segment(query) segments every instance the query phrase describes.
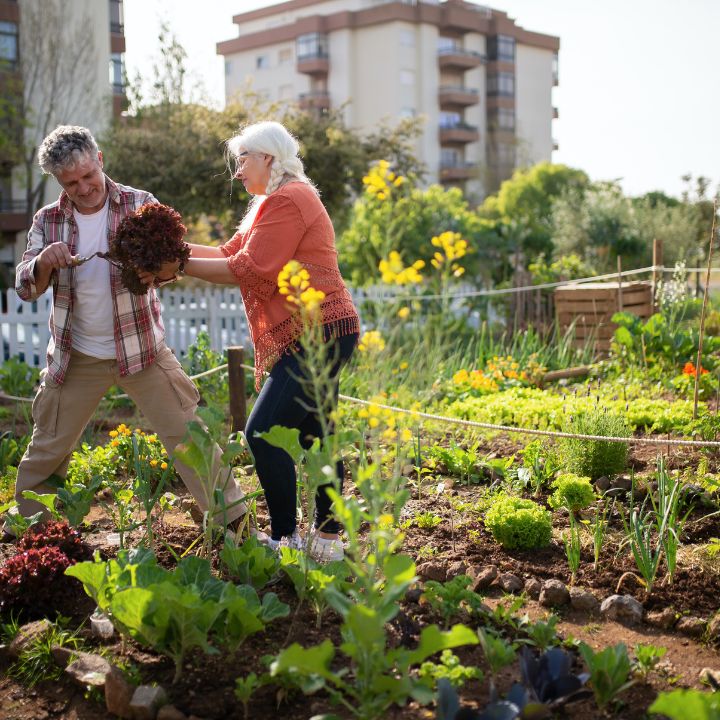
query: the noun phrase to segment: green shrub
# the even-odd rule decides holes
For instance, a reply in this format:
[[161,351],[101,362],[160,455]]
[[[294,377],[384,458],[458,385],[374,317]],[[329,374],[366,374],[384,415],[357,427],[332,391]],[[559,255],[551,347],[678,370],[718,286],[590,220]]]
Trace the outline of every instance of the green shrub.
[[[619,442],[565,438],[561,444],[560,452],[563,465],[567,471],[594,480],[602,476],[622,473],[626,467],[629,445],[623,442]],[[624,416],[614,414],[596,406],[592,409],[573,418],[563,429],[567,432],[586,435],[628,437],[632,433]]]
[[573,513],[589,506],[595,501],[596,496],[589,477],[581,476],[571,473],[565,473],[558,476],[552,484],[554,491],[547,501],[553,509],[564,507]]
[[507,549],[520,549],[525,550],[543,547],[549,544],[552,531],[551,516],[549,512],[533,501],[510,496],[501,496],[491,507],[485,518],[485,525],[497,542]]

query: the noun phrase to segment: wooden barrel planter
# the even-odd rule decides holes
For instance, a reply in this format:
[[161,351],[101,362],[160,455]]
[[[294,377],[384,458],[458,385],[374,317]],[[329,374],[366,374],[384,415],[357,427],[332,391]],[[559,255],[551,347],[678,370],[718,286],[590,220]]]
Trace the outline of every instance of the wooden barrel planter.
[[612,282],[577,284],[569,284],[557,287],[554,293],[555,312],[560,327],[564,332],[575,322],[575,347],[581,347],[592,341],[597,353],[607,353],[617,325],[611,322],[612,315],[621,310],[626,311],[644,319],[649,318],[654,313],[653,304],[652,284],[648,281],[634,281],[630,282]]

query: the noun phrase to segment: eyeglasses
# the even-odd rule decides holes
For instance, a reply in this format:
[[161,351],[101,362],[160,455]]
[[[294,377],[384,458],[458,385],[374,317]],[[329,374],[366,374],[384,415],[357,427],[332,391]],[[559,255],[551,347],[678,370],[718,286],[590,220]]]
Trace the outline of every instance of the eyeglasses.
[[236,166],[238,171],[243,169],[248,159],[252,156],[260,155],[261,153],[246,151],[239,154],[236,159]]

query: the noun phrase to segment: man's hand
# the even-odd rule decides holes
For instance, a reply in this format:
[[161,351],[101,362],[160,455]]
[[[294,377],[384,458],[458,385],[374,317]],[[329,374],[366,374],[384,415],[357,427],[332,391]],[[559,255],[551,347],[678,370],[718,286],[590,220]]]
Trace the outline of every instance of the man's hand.
[[34,274],[36,290],[40,294],[46,290],[50,283],[51,276],[54,271],[74,266],[77,256],[73,256],[70,252],[67,245],[62,242],[57,242],[49,245],[40,252],[35,261],[34,270]]
[[36,271],[48,276],[56,269],[71,267],[74,266],[73,257],[67,245],[62,242],[57,242],[49,245],[38,255],[36,262]]

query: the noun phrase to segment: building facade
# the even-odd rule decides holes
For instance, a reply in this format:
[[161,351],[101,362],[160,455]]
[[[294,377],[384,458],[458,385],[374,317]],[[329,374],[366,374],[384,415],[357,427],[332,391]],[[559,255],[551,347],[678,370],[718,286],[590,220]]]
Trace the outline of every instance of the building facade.
[[113,115],[119,115],[126,104],[123,67],[125,47],[122,0],[0,0],[0,85],[3,99],[0,108],[0,264],[4,270],[12,270],[25,247],[25,237],[35,210],[59,194],[59,186],[52,180],[41,185],[35,150],[44,136],[59,124],[78,124],[87,126],[98,136],[108,127]]
[[218,53],[225,57],[226,101],[250,89],[270,101],[297,102],[303,107],[322,112],[330,108],[342,108],[347,126],[363,131],[375,128],[382,119],[422,116],[425,129],[415,150],[428,167],[428,181],[460,186],[471,196],[480,197],[495,190],[518,167],[550,159],[554,148],[552,121],[558,115],[551,98],[557,79],[558,38],[524,30],[504,13],[461,0],[293,0],[233,16],[239,36],[217,44]]

